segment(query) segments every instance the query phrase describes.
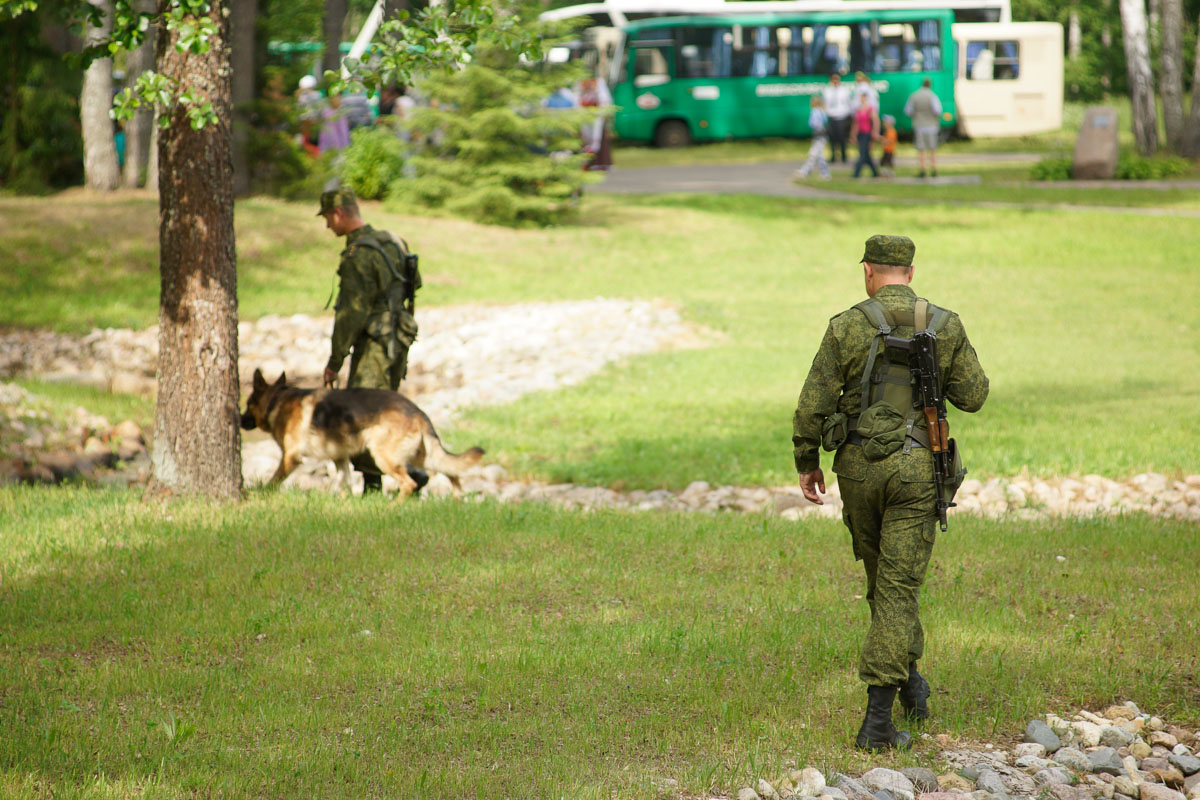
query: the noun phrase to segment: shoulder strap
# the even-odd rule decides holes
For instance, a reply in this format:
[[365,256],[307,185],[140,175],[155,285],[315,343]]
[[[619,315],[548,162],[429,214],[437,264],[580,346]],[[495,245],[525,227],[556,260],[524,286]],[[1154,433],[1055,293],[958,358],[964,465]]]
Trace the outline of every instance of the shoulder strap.
[[385,248],[381,244],[367,239],[364,239],[356,243],[360,246],[366,247],[379,253],[383,257],[395,281],[400,281],[404,279],[399,272],[393,260],[388,254]]
[[853,306],[863,313],[871,324],[878,330],[877,334],[873,337],[861,380],[860,387],[861,391],[860,414],[868,408],[871,386],[871,380],[880,345],[883,337],[889,335],[894,327],[894,319],[880,301],[872,297]]
[[918,298],[915,302],[913,314],[913,322],[914,332],[919,331],[926,330],[928,319],[929,302],[924,298]]

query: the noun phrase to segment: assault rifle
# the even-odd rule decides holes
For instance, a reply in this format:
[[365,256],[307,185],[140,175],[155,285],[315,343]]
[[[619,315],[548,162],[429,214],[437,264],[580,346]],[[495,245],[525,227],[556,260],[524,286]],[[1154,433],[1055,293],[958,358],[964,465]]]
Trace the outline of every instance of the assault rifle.
[[953,458],[953,440],[949,439],[945,400],[942,391],[938,363],[936,335],[928,330],[916,331],[912,339],[889,336],[884,337],[885,346],[908,352],[910,367],[917,390],[917,402],[925,418],[930,448],[933,458],[937,500],[936,509],[941,531],[947,531],[947,509],[956,505],[946,499],[946,484],[955,482]]

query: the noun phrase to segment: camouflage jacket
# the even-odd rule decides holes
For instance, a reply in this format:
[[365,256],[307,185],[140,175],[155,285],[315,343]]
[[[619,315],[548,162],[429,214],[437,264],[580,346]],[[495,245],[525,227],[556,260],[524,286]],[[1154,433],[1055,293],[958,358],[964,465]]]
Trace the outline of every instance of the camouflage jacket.
[[[872,341],[877,332],[860,310],[852,308],[832,318],[805,381],[793,419],[794,458],[797,471],[803,473],[818,469],[822,427],[826,418],[839,411],[851,417],[860,413],[861,395],[860,385]],[[975,412],[981,408],[988,395],[989,383],[957,314],[951,312],[938,337],[938,356],[944,395],[953,405],[966,412]],[[917,295],[906,285],[884,285],[875,295],[890,311],[913,311]],[[912,336],[912,328],[902,326],[894,332],[900,336]]]
[[[382,245],[386,239],[368,224],[346,234],[346,247],[342,252],[338,270],[339,288],[335,309],[335,319],[330,358],[326,366],[335,372],[340,369],[356,340],[363,336],[372,321],[388,315],[387,291],[395,279],[384,258],[377,250],[361,245],[367,239]],[[396,268],[401,271],[404,265],[397,263]],[[421,285],[417,276],[417,289]]]

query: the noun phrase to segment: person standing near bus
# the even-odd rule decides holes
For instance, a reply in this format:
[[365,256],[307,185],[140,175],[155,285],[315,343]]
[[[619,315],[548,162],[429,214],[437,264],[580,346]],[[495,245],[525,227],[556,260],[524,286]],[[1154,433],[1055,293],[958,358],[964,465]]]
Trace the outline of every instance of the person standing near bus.
[[859,151],[859,156],[854,168],[853,177],[858,178],[864,165],[869,167],[874,177],[878,177],[879,173],[871,152],[872,146],[875,141],[880,139],[880,121],[876,107],[870,104],[870,99],[865,93],[859,96],[859,107],[854,114],[854,125]]
[[856,73],[854,86],[852,92],[853,96],[852,98],[853,108],[857,110],[863,96],[867,97],[870,104],[878,111],[880,107],[879,94],[872,84],[864,72],[860,71]]
[[812,141],[807,159],[795,175],[800,178],[806,178],[815,166],[823,180],[830,180],[831,176],[825,157],[825,148],[828,134],[829,118],[823,107],[824,103],[821,94],[813,94],[810,99],[811,108],[809,120],[809,125],[812,136]]
[[852,92],[849,86],[842,85],[841,75],[835,72],[830,77],[830,83],[822,89],[822,95],[825,111],[829,118],[828,131],[831,149],[830,162],[836,162],[839,149],[842,163],[847,163],[846,146],[851,123],[851,116],[854,110],[852,103]]
[[905,114],[912,119],[915,146],[918,152],[919,166],[918,178],[926,177],[926,153],[928,156],[932,177],[937,177],[936,154],[940,130],[940,120],[942,112],[942,104],[931,88],[931,79],[925,78],[922,83],[922,87],[912,94],[908,99],[905,106]]

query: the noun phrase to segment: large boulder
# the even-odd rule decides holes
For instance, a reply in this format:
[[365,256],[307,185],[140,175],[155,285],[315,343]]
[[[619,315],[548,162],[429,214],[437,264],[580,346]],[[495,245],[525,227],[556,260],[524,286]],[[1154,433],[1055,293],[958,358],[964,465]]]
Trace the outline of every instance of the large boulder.
[[1108,107],[1094,106],[1088,108],[1077,138],[1073,158],[1072,175],[1073,179],[1111,179],[1115,176],[1119,153],[1118,138],[1118,119],[1116,109]]

